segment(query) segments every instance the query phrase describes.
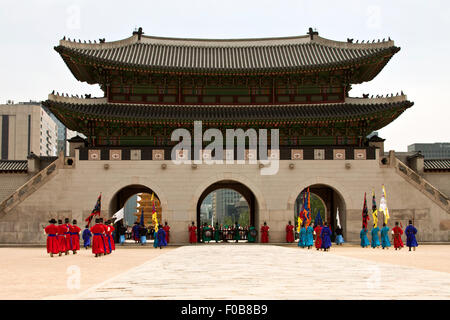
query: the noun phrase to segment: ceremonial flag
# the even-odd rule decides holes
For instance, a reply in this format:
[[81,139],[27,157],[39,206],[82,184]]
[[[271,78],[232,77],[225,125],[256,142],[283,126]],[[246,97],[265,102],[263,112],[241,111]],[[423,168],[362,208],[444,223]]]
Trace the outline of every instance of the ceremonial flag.
[[378,212],[376,202],[374,190],[372,190],[372,210],[373,222],[373,226],[374,228],[378,226]]
[[388,208],[387,206],[386,193],[384,185],[382,185],[382,195],[380,201],[380,207],[379,211],[382,211],[384,215],[384,221],[387,226],[388,223],[388,219],[390,218]]
[[152,221],[155,227],[154,228],[155,232],[159,231],[158,230],[158,225],[157,212],[155,206],[154,197],[154,193],[152,193],[151,202],[152,200]]
[[310,200],[310,196],[309,187],[307,190],[307,205],[305,207],[305,216],[306,222],[305,227],[308,227],[311,221],[311,213]]
[[303,191],[302,194],[303,199],[302,203],[302,207],[298,212],[298,219],[297,232],[299,233],[301,229],[303,221],[303,219],[302,219],[305,203],[305,195]]
[[339,214],[339,208],[337,207],[336,222],[338,228],[341,228]]
[[87,223],[88,221],[88,226],[89,226],[92,220],[93,216],[98,215],[96,216],[100,216],[101,212],[101,192],[98,198],[95,206],[91,213],[85,220]]
[[364,195],[364,202],[362,214],[362,220],[363,220],[362,224],[362,228],[367,229],[367,221],[370,220],[368,213],[367,205],[366,200],[366,192]]
[[118,221],[122,220],[124,217],[124,208],[121,208],[120,210],[115,213],[112,217],[113,218],[115,218],[114,224]]
[[140,221],[140,225],[144,227],[145,226],[144,223],[144,207],[142,207]]
[[320,209],[319,209],[315,219],[315,225],[322,225],[323,223],[320,213]]

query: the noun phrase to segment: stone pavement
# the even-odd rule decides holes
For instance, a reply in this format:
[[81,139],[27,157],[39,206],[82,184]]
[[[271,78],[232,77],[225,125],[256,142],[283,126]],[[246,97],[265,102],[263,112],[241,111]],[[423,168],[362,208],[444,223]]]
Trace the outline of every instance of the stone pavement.
[[206,245],[202,246],[185,246],[172,250],[70,298],[81,299],[255,299],[445,299],[450,299],[450,273],[433,271],[342,256],[327,252],[269,245]]

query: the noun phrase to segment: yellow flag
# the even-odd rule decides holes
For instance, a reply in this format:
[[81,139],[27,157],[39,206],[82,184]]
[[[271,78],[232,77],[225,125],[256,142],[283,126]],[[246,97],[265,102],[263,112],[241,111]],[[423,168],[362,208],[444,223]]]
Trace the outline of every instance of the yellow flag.
[[300,233],[302,222],[302,220],[299,215],[298,219],[298,223],[297,232]]
[[384,185],[382,185],[382,191],[383,193],[380,200],[380,212],[381,210],[384,214],[384,221],[387,226],[388,223],[388,219],[390,218],[389,211],[387,205],[387,200],[386,193]]
[[157,212],[155,206],[154,197],[154,193],[152,193],[151,202],[152,200],[152,221],[155,226],[155,230],[157,233],[158,229],[158,225]]

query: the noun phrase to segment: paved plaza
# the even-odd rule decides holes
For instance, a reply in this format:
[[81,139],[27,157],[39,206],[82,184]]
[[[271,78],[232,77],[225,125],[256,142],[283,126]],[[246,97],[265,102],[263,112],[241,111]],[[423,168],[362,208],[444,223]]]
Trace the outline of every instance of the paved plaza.
[[[417,252],[374,249],[362,249],[355,246],[333,247],[331,252],[301,249],[295,246],[230,244],[226,245],[200,245],[173,247],[162,250],[150,248],[120,248],[111,255],[97,259],[91,256],[89,251],[82,251],[77,255],[50,258],[45,255],[43,248],[24,249],[0,248],[0,255],[22,250],[30,255],[27,262],[14,270],[4,262],[0,262],[10,274],[3,274],[0,285],[3,299],[13,298],[18,299],[185,299],[381,299],[450,299],[450,275],[449,246],[420,246]],[[80,267],[81,283],[78,289],[64,288],[70,281],[71,273],[69,267]]]

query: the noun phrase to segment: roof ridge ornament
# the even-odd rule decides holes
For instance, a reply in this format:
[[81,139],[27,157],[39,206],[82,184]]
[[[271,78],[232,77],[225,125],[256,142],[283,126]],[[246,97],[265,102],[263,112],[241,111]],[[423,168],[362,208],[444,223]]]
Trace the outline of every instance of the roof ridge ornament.
[[136,32],[136,28],[135,31],[134,30],[132,34],[134,35],[138,35],[138,41],[142,40],[141,39],[142,34],[144,34],[142,26],[141,28],[140,26]]
[[315,35],[319,35],[319,34],[316,28],[314,28],[314,31],[312,27],[310,27],[308,33],[306,33],[310,35],[310,39],[313,40],[314,40],[313,37]]

